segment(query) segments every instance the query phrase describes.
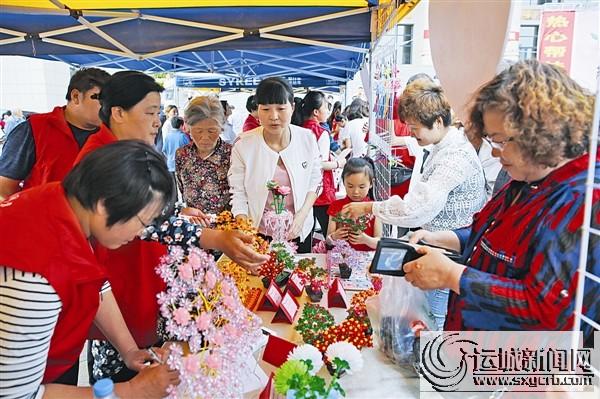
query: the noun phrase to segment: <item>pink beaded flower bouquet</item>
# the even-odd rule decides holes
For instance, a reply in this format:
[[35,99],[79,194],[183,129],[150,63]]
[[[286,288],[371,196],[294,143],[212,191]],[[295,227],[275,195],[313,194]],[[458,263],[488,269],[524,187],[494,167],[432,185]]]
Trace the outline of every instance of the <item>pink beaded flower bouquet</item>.
[[220,272],[212,256],[197,248],[191,248],[188,255],[180,248],[171,247],[168,253],[157,268],[157,272],[167,284],[167,290],[157,295],[161,314],[166,320],[166,332],[189,345],[189,354],[185,354],[181,345],[174,344],[170,346],[169,367],[179,370],[181,383],[178,387],[170,387],[169,396],[173,398],[181,398],[242,397],[242,387],[240,378],[243,374],[244,362],[252,353],[251,343],[258,341],[261,336],[259,319],[242,305],[234,282]]

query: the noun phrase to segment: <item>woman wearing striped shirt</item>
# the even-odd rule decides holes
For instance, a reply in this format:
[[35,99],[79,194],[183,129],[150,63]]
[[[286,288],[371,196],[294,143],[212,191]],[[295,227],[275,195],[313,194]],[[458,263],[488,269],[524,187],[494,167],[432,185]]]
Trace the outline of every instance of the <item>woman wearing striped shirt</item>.
[[162,157],[148,145],[134,141],[120,141],[95,151],[72,170],[62,183],[51,183],[15,194],[0,204],[0,314],[0,397],[62,397],[91,396],[91,389],[61,385],[61,378],[76,363],[92,323],[98,327],[120,352],[128,367],[141,373],[129,382],[115,385],[118,397],[163,397],[169,384],[178,384],[177,374],[165,366],[145,367],[145,363],[152,360],[148,352],[139,349],[128,331],[106,279],[105,269],[98,264],[89,243],[95,241],[109,248],[117,248],[133,239],[170,203],[174,192],[173,182]]

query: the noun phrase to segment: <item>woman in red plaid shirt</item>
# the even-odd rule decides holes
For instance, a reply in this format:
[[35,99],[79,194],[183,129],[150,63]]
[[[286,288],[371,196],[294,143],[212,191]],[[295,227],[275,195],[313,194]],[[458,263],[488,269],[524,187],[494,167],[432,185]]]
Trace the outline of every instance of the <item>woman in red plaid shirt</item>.
[[[410,240],[414,242],[421,241],[463,251],[462,264],[453,262],[438,251],[426,248],[419,249],[425,256],[404,266],[407,281],[422,289],[451,288],[445,330],[568,330],[573,328],[578,263],[580,256],[586,180],[589,157],[588,150],[593,117],[594,97],[574,81],[560,68],[532,60],[515,64],[484,85],[475,96],[467,132],[487,139],[494,148],[493,152],[513,179],[475,217],[470,227],[453,231],[428,232],[420,229]],[[600,318],[600,285],[591,283],[585,286],[583,313],[597,323]],[[587,259],[588,271],[600,276],[600,238],[591,235]],[[600,224],[600,190],[595,189],[592,200],[592,226],[598,228]],[[596,184],[600,183],[600,163],[597,157],[595,163]],[[591,336],[591,326],[583,331],[586,338]]]

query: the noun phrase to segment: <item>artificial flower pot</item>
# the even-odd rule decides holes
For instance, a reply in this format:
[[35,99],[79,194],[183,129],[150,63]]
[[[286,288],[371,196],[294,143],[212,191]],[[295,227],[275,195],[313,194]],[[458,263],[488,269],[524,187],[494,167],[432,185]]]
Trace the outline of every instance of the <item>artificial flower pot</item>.
[[315,303],[320,302],[323,296],[323,291],[320,289],[316,291],[315,292],[309,284],[305,288],[311,302]]
[[264,288],[268,288],[270,284],[271,279],[268,277],[262,277],[261,280],[264,287]]
[[352,273],[352,268],[350,268],[346,263],[342,263],[340,264],[339,265],[340,277],[343,279],[349,279]]
[[289,279],[291,273],[288,271],[283,271],[277,275],[275,279],[275,283],[280,287],[284,287],[287,283]]

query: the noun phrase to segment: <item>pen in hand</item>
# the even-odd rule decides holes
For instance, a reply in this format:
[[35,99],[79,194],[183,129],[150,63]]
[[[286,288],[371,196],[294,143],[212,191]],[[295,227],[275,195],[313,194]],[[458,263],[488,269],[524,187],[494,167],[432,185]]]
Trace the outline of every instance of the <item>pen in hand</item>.
[[154,362],[155,362],[162,365],[163,363],[163,362],[158,354],[151,348],[151,347],[147,349],[148,352],[151,356]]

